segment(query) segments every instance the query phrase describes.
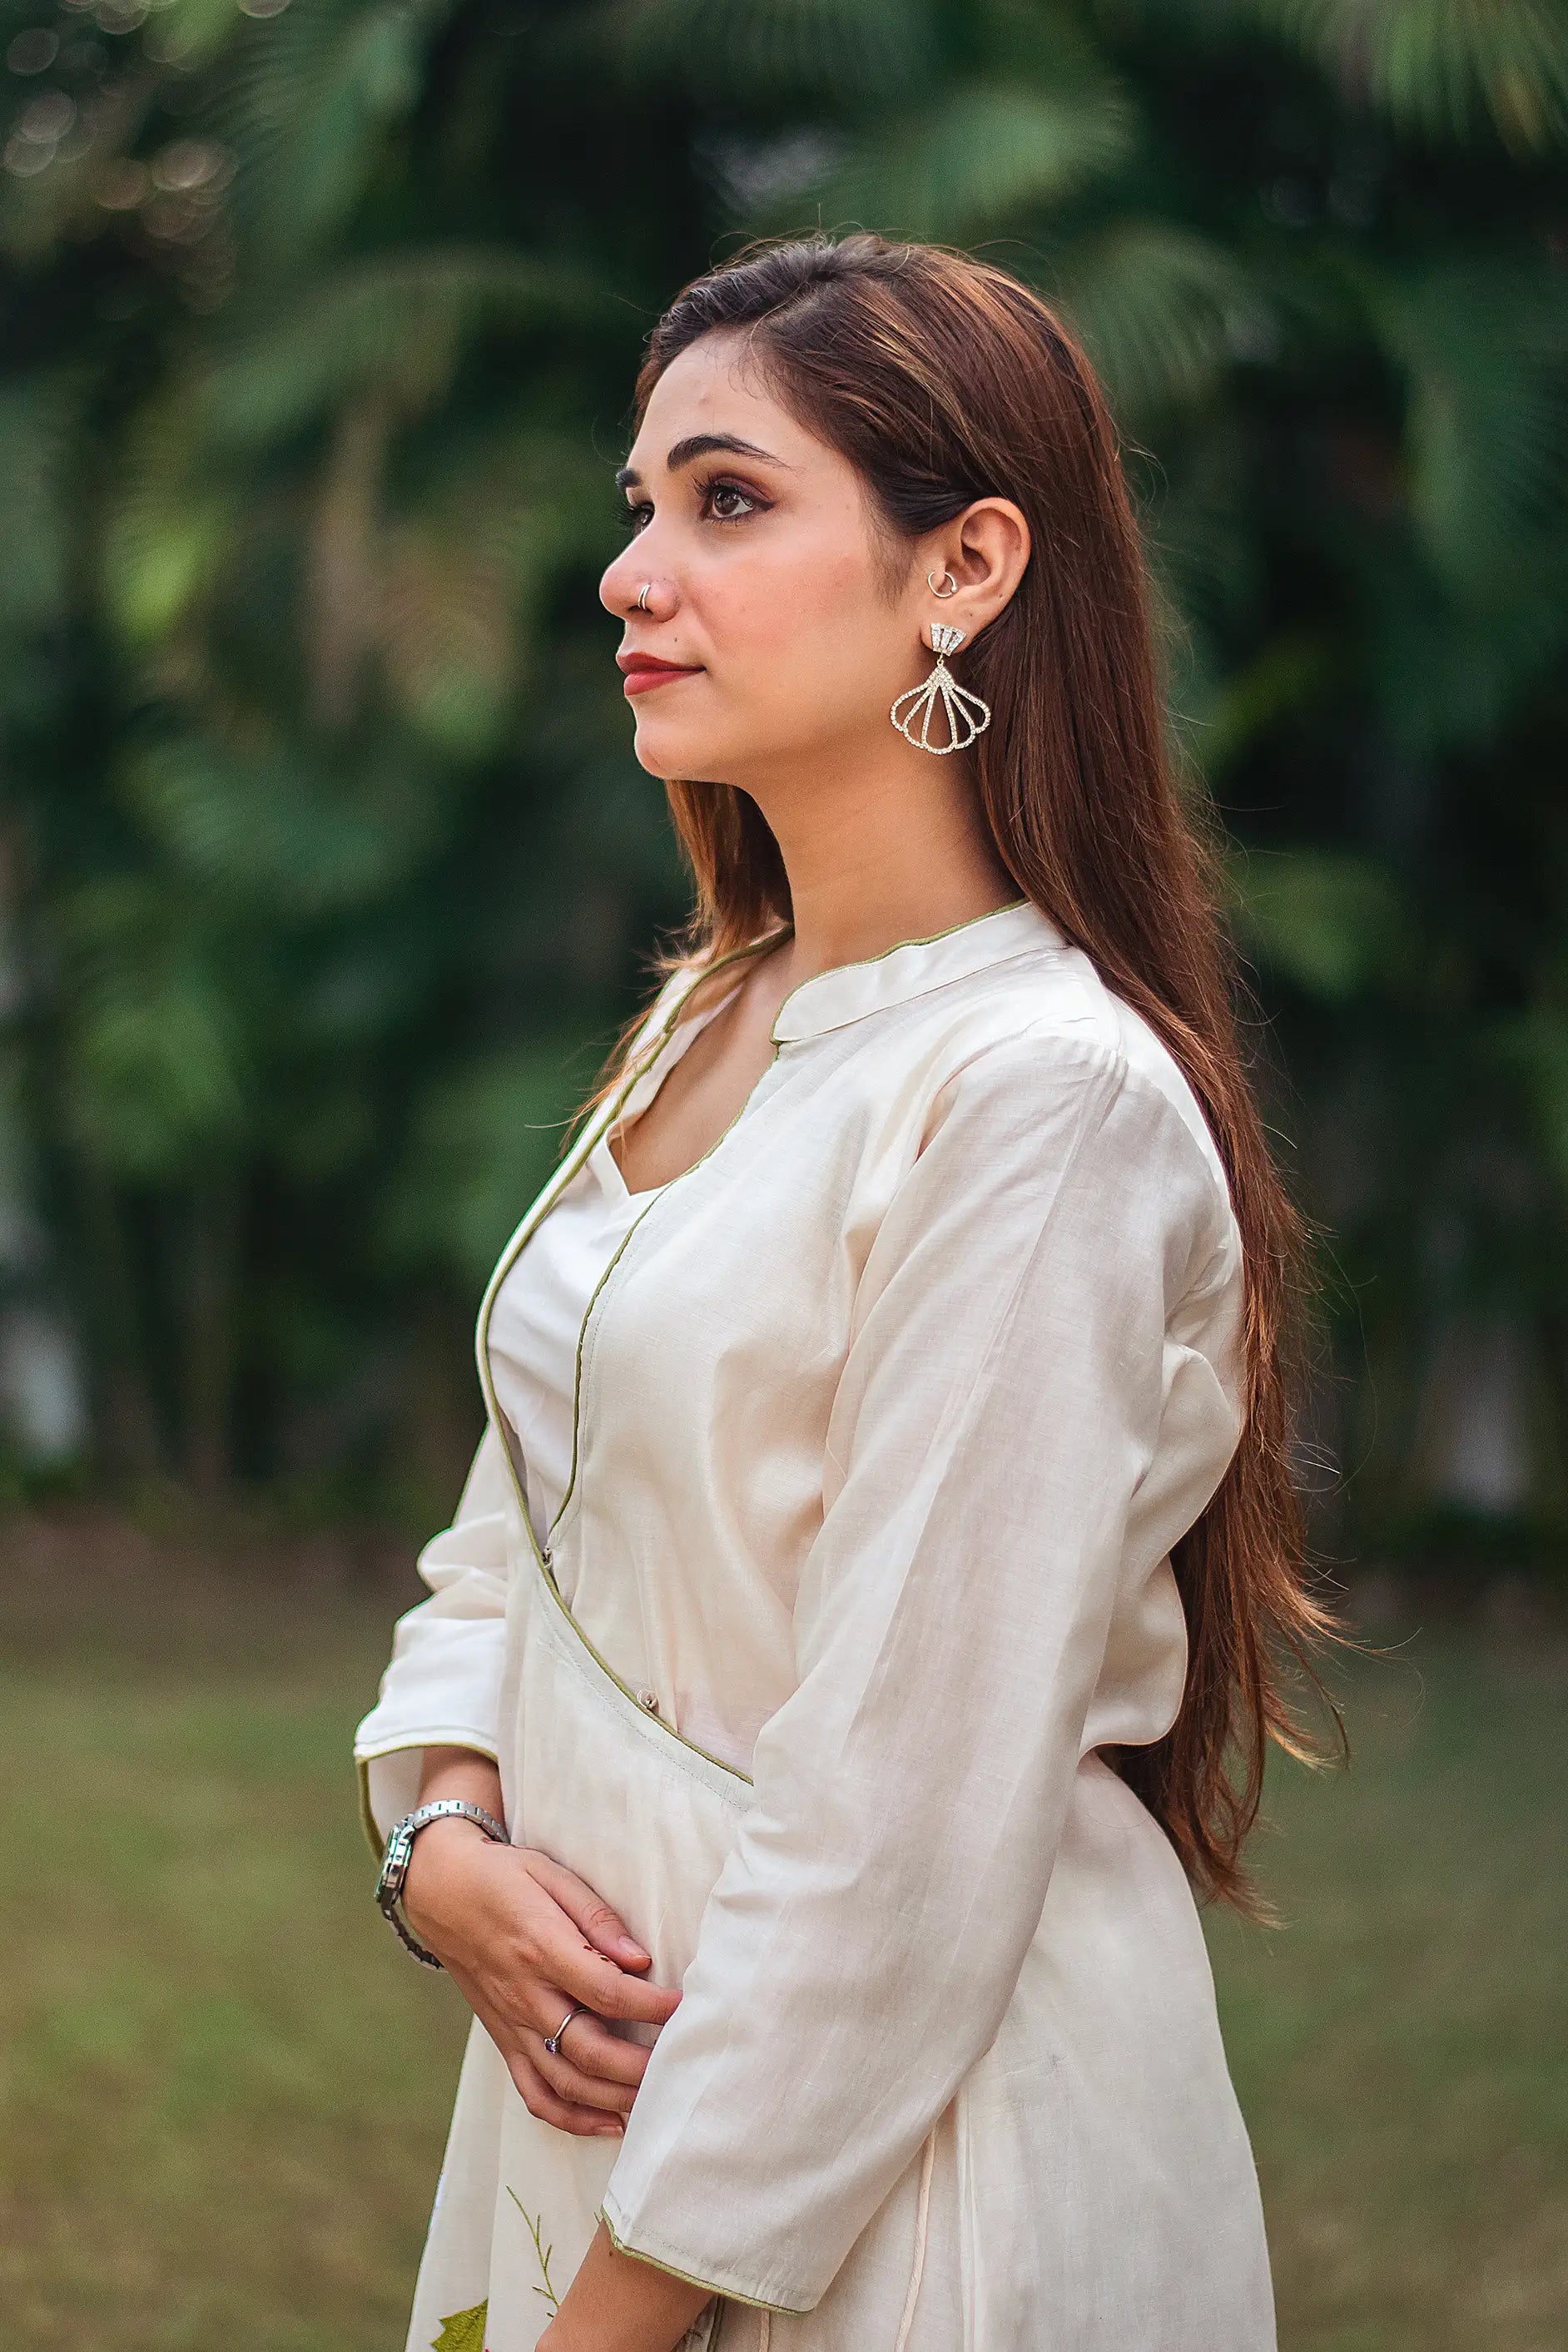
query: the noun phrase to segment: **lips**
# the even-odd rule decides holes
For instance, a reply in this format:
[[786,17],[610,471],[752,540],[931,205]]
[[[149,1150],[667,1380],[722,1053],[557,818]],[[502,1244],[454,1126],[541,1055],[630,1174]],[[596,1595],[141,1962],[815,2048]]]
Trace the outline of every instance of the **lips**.
[[677,680],[700,674],[700,666],[685,666],[665,661],[646,653],[626,651],[616,657],[623,674],[625,693],[629,697]]

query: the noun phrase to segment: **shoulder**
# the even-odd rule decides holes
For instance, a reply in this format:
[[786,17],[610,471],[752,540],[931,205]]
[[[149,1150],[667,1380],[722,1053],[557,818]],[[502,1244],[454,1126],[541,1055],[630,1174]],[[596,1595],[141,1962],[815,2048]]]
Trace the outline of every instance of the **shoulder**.
[[932,1011],[933,1033],[927,1040],[927,1105],[922,1148],[952,1121],[975,1149],[985,1143],[1016,1156],[1021,1164],[1071,1156],[1087,1178],[1163,1213],[1160,1221],[1183,1229],[1203,1261],[1223,1260],[1215,1273],[1239,1266],[1239,1241],[1226,1174],[1205,1114],[1179,1062],[1148,1021],[1108,987],[1083,951],[1067,947],[1034,951],[983,976]]

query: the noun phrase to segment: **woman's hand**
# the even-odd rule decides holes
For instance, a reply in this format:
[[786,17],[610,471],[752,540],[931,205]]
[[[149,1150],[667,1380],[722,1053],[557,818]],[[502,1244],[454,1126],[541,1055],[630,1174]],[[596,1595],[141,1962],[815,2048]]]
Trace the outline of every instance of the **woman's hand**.
[[[651,1961],[608,1905],[579,1876],[537,1850],[502,1845],[460,1816],[429,1823],[415,1839],[402,1904],[414,1933],[438,1957],[498,2048],[530,2113],[568,2133],[618,2136],[650,2055],[648,2049],[609,2031],[605,2018],[663,2023],[679,2003],[679,1990],[637,1980]],[[493,1812],[500,1811],[500,1781],[492,1764],[467,1750],[431,1750],[420,1796],[466,1795]],[[596,2013],[574,2016],[558,2057],[543,2050],[544,2037],[556,2032],[574,1999]]]

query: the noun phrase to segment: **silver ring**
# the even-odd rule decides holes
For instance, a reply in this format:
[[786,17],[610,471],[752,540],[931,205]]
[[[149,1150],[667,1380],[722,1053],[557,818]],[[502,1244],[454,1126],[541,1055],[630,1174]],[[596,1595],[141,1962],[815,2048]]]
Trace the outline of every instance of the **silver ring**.
[[958,584],[949,571],[944,569],[942,577],[950,583],[945,590],[936,587],[936,574],[932,572],[928,572],[928,583],[934,596],[945,601],[957,593]]
[[576,2015],[586,2009],[587,2003],[574,2002],[552,2036],[546,2037],[543,2046],[551,2054],[558,2056],[563,2054],[560,2047],[561,2038],[566,2027]]
[[647,609],[647,599],[653,583],[649,580],[642,584],[637,602],[637,607],[646,613]]

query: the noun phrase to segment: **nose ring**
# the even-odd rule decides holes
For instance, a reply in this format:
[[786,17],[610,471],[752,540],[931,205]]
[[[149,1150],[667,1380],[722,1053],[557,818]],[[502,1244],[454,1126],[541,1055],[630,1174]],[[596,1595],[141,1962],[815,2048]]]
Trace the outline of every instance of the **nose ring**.
[[637,608],[646,613],[648,609],[647,600],[652,586],[652,581],[643,583],[637,600]]

